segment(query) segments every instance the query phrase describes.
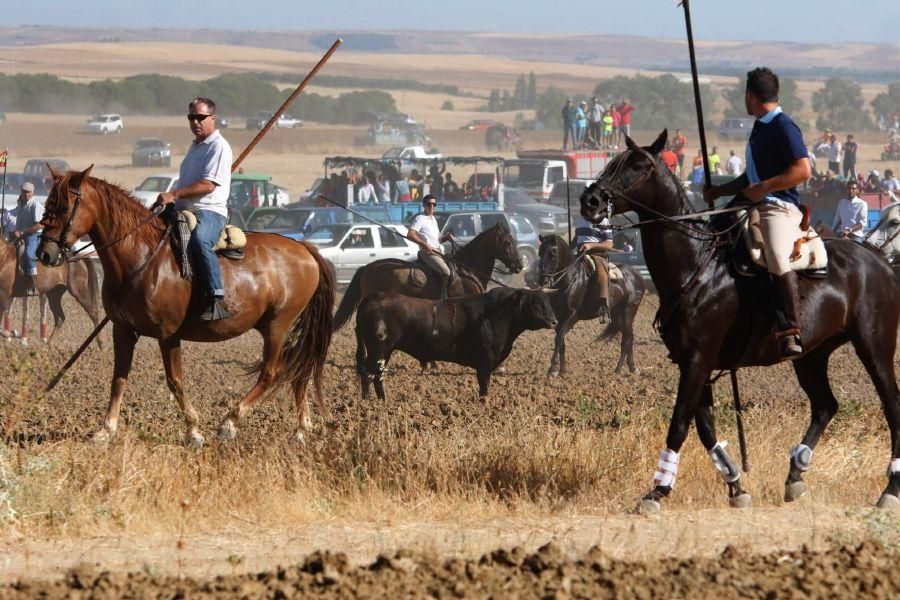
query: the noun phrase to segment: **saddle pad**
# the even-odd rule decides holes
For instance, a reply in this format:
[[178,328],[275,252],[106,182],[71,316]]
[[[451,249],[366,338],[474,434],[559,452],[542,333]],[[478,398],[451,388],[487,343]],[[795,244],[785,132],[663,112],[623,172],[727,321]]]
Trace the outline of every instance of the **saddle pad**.
[[[828,263],[827,252],[823,240],[812,227],[804,231],[798,226],[796,230],[796,236],[792,236],[795,241],[791,250],[790,263],[792,271],[800,271],[812,269],[821,269],[826,267]],[[743,235],[753,262],[763,268],[767,268],[763,245],[764,243],[757,220],[751,226],[751,219],[749,218],[744,221]]]
[[[620,268],[616,265],[607,261],[608,269],[608,276],[611,281],[616,281],[624,279],[624,276]],[[590,273],[595,273],[597,266],[596,262],[590,258],[590,255],[585,255],[581,258]]]
[[[241,249],[246,246],[246,236],[244,232],[234,225],[228,224],[224,228],[218,242],[214,247],[215,252]],[[191,231],[195,229],[197,222],[196,216],[191,211],[182,211],[181,213],[185,218]]]

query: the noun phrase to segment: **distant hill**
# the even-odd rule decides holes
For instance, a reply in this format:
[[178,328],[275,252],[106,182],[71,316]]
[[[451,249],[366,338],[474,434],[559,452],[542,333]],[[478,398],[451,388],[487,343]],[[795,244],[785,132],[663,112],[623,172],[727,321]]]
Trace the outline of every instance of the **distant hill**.
[[[661,71],[688,71],[686,43],[680,40],[622,36],[415,31],[356,31],[342,34],[334,31],[241,30],[95,29],[68,29],[33,26],[0,28],[0,46],[16,46],[74,42],[177,42],[210,43],[296,51],[324,50],[340,34],[345,40],[344,51],[408,54],[464,54],[498,56],[521,60],[533,60]],[[896,81],[900,72],[900,44],[874,44],[858,43],[841,45],[700,40],[696,47],[701,72],[710,75],[741,75],[749,66],[764,64],[794,78],[815,78],[845,74],[864,81]]]

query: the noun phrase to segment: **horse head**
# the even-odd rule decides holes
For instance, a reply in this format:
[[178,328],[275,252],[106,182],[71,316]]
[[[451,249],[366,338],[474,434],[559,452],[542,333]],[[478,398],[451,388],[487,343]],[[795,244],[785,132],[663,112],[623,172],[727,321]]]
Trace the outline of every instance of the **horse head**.
[[620,153],[609,162],[595,181],[584,190],[580,197],[581,213],[584,218],[595,223],[599,222],[604,218],[630,211],[634,211],[641,215],[649,215],[658,216],[659,207],[653,205],[661,184],[665,184],[665,178],[659,176],[669,171],[658,156],[665,146],[668,131],[664,129],[650,147],[639,147],[628,135],[626,138],[627,150]]
[[877,225],[873,229],[868,238],[868,242],[874,246],[887,257],[889,261],[893,264],[900,259],[900,201],[895,201],[882,209],[881,217]]
[[547,236],[540,236],[539,257],[539,282],[542,287],[552,283],[551,280],[554,275],[566,267],[571,263],[572,259],[571,252],[565,240],[561,237],[557,235],[549,235]]
[[88,232],[93,224],[93,211],[84,199],[91,196],[90,185],[86,189],[82,189],[92,169],[92,165],[82,172],[72,171],[68,173],[60,173],[47,164],[54,182],[45,204],[42,222],[43,232],[38,246],[37,257],[45,266],[60,266],[73,244],[82,236]]
[[517,242],[505,222],[500,221],[487,232],[494,242],[494,246],[496,250],[496,256],[511,273],[518,273],[523,269],[518,250]]

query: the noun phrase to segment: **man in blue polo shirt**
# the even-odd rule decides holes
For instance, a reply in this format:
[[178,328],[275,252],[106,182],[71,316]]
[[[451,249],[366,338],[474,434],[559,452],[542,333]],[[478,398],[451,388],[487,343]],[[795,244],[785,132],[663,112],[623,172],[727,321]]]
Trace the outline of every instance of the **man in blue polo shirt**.
[[760,227],[765,243],[765,256],[768,269],[773,279],[778,301],[776,338],[781,339],[781,356],[786,359],[794,359],[803,352],[800,336],[800,315],[796,273],[791,270],[790,259],[797,228],[802,220],[796,186],[809,179],[812,172],[801,130],[778,104],[779,84],[777,75],[768,68],[761,67],[747,73],[745,104],[748,112],[756,118],[746,149],[746,173],[724,186],[712,186],[703,193],[709,202],[721,196],[740,193],[748,201],[757,205],[760,217]]

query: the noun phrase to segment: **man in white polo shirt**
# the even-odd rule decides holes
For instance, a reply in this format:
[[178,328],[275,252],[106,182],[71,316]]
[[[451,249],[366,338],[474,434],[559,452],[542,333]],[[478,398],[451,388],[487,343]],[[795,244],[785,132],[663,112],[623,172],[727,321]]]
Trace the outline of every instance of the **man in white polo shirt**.
[[208,98],[198,97],[190,103],[188,118],[190,128],[195,138],[180,167],[179,188],[159,195],[157,204],[175,203],[177,210],[190,210],[197,218],[197,225],[192,234],[189,246],[198,275],[198,283],[204,287],[206,310],[198,317],[203,320],[217,320],[231,317],[224,305],[224,288],[219,261],[213,249],[220,237],[227,220],[227,200],[230,192],[232,151],[228,143],[216,129],[215,103]]
[[419,259],[436,273],[440,279],[439,297],[443,300],[447,299],[450,270],[443,257],[441,242],[445,241],[449,236],[441,237],[434,214],[437,200],[434,195],[428,194],[423,199],[423,213],[416,216],[411,223],[408,230],[408,238],[419,245],[420,249],[418,255]]

